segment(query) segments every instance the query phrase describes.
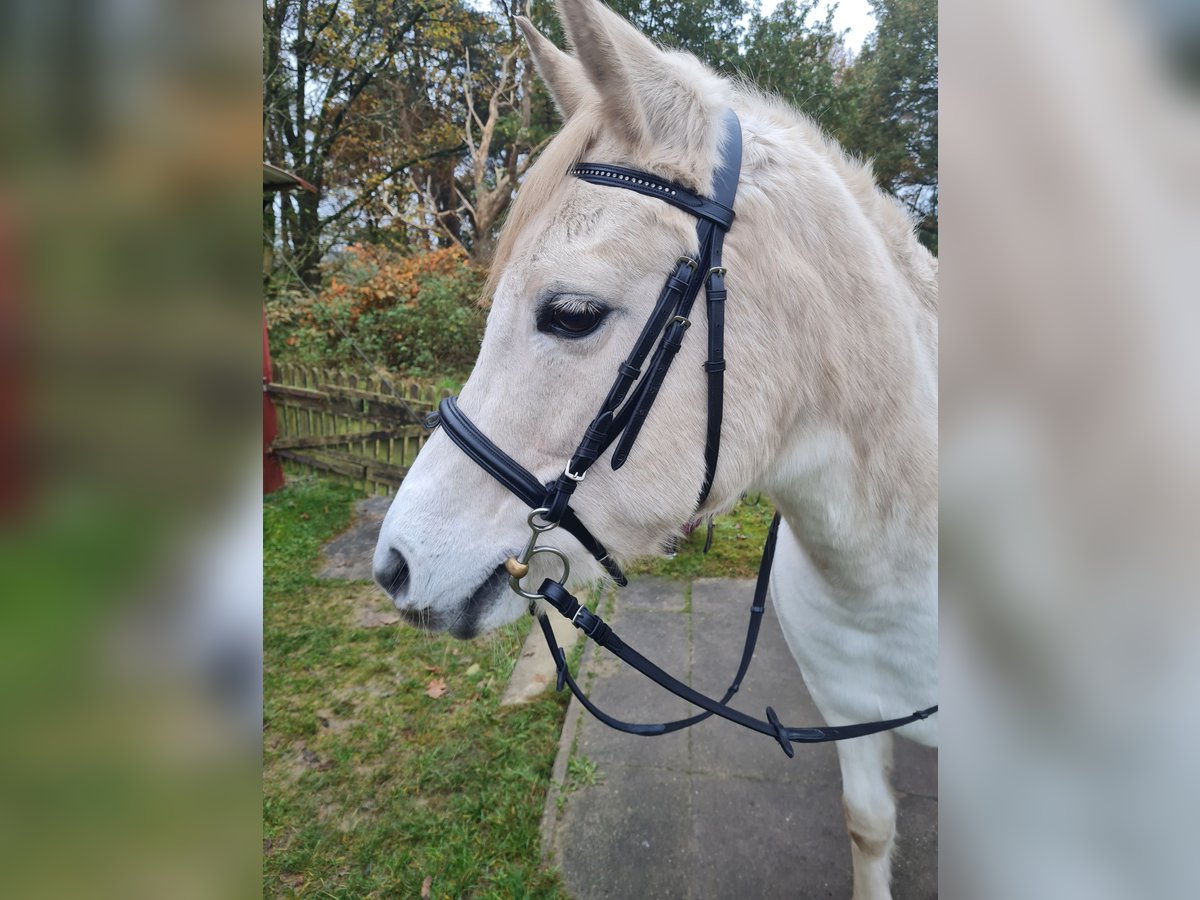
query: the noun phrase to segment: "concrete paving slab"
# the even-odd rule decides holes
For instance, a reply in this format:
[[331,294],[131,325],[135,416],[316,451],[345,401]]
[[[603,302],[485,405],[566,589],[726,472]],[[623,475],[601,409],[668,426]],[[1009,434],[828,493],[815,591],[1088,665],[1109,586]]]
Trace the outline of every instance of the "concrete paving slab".
[[620,592],[621,610],[632,610],[636,609],[663,612],[684,613],[687,603],[685,582],[657,577],[638,577]]
[[936,797],[926,797],[898,794],[897,844],[893,859],[893,894],[896,900],[934,898],[938,896],[937,860],[938,848],[938,803]]
[[681,876],[692,856],[689,828],[689,781],[687,775],[655,769],[613,766],[603,773],[604,782],[569,794],[560,835],[562,857],[570,863],[563,868],[564,883],[572,896],[594,898],[688,898],[690,885]]
[[[542,827],[545,852],[561,867],[569,892],[579,900],[604,897],[770,898],[775,897],[848,897],[851,889],[850,851],[843,818],[837,754],[832,745],[797,746],[796,758],[788,760],[772,740],[713,719],[691,730],[660,738],[628,737],[605,727],[572,701]],[[674,674],[714,693],[722,691],[735,671],[741,652],[753,582],[715,578],[692,583],[690,611],[675,612],[682,591],[653,581],[627,605],[627,592],[618,593],[610,623],[636,648]],[[899,807],[898,840],[893,890],[896,899],[937,897],[937,753],[898,739],[894,775]],[[769,606],[757,653],[736,705],[759,716],[769,702],[789,724],[821,723]],[[611,713],[636,721],[658,720],[694,712],[603,652],[588,648],[580,668],[593,696]],[[572,787],[567,765],[571,751],[596,763],[601,783]]]
[[[705,579],[693,583],[693,668],[698,688],[720,697],[733,675],[742,654],[753,583],[729,579]],[[699,732],[693,745],[694,761],[700,770],[790,782],[804,782],[816,777],[825,780],[838,778],[836,752],[830,745],[805,748],[810,757],[807,765],[781,765],[782,751],[773,740],[747,735],[744,739],[741,727],[720,720],[700,726],[718,732],[711,738]],[[797,666],[785,642],[773,609],[769,605],[764,615],[752,663],[732,706],[762,719],[767,705],[772,705],[785,723],[798,725],[819,724],[823,721],[804,684]]]
[[[691,898],[757,898],[850,897],[852,882],[849,843],[844,829],[835,761],[834,779],[812,783],[806,788],[766,780],[701,775],[694,777],[692,798],[694,849]],[[721,853],[710,852],[712,847],[722,847]]]
[[[696,711],[685,702],[666,691],[601,649],[596,648],[581,682],[591,699],[608,714],[625,721],[641,723],[670,721],[686,717]],[[641,766],[685,770],[688,766],[689,738],[686,730],[656,737],[630,735],[607,727],[581,729],[577,753],[602,764],[621,763],[633,756]],[[610,623],[637,648],[667,670],[686,680],[690,664],[688,656],[688,617],[682,613],[655,613],[642,608],[627,609],[622,602]],[[682,604],[683,592],[681,586],[678,592]]]

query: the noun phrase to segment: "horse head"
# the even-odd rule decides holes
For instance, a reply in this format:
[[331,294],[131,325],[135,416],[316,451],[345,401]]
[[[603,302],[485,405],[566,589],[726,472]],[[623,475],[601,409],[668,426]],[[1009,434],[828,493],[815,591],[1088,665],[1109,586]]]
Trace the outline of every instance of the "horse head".
[[[595,0],[568,0],[560,9],[575,56],[558,49],[523,19],[518,19],[538,69],[566,123],[527,175],[500,240],[489,282],[490,308],[479,357],[458,402],[490,439],[544,482],[559,475],[641,329],[678,257],[698,252],[695,219],[654,199],[579,181],[566,172],[584,157],[651,171],[705,194],[719,155],[721,114],[730,101],[731,87],[689,55],[663,51]],[[519,552],[527,537],[527,508],[437,432],[430,439],[407,476],[383,524],[375,558],[376,579],[413,623],[467,637],[519,616],[527,605],[508,590],[503,561]],[[579,517],[619,561],[631,559],[658,548],[696,513],[697,492],[704,477],[704,340],[686,342],[626,465],[617,472],[601,460],[571,501]],[[569,557],[575,583],[601,578],[603,571],[575,540],[565,535],[555,542]],[[552,564],[535,559],[531,581],[551,572]]]
[[[662,50],[597,0],[560,0],[559,9],[574,55],[559,50],[524,19],[518,19],[538,69],[566,123],[529,171],[500,237],[488,285],[490,308],[480,354],[457,402],[483,435],[544,484],[560,476],[681,257],[698,257],[697,219],[659,199],[570,177],[572,167],[583,160],[647,172],[708,197],[726,150],[727,110],[737,108],[746,134],[736,222],[724,243],[730,301],[720,462],[710,492],[704,493],[707,389],[703,303],[691,314],[701,327],[684,342],[624,465],[614,471],[609,448],[571,497],[571,509],[619,563],[661,551],[690,519],[729,508],[751,485],[770,488],[773,478],[791,478],[812,448],[827,453],[826,431],[889,409],[868,408],[897,381],[895,348],[913,340],[878,300],[895,279],[889,248],[866,220],[879,213],[870,174],[848,162],[811,123],[782,106],[719,77],[689,54]],[[382,526],[374,560],[376,579],[411,623],[465,638],[518,618],[528,604],[509,590],[504,561],[519,554],[528,537],[527,506],[452,444],[444,429],[434,433],[407,475]],[[604,577],[605,571],[575,538],[559,531],[554,544],[568,556],[574,585]],[[535,557],[529,583],[562,574],[554,561]],[[802,420],[808,448],[788,452]]]

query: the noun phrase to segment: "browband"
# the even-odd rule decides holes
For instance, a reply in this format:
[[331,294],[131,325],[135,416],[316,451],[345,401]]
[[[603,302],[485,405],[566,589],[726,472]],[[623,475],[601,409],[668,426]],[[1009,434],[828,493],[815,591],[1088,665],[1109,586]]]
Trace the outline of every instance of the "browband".
[[580,179],[593,184],[620,187],[662,200],[698,218],[707,220],[725,230],[731,227],[735,214],[731,207],[712,199],[701,196],[676,183],[642,172],[615,165],[588,163],[579,163],[571,168],[571,174]]

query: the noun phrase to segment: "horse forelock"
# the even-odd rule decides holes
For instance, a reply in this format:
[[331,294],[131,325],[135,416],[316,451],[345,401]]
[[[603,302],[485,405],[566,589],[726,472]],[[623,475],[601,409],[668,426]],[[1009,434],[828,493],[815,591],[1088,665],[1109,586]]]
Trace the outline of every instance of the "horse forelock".
[[542,152],[539,158],[529,169],[518,191],[501,230],[481,301],[485,306],[489,305],[503,272],[512,259],[519,238],[539,214],[554,203],[556,196],[568,180],[570,168],[581,160],[598,135],[598,116],[588,115],[586,110],[568,120]]

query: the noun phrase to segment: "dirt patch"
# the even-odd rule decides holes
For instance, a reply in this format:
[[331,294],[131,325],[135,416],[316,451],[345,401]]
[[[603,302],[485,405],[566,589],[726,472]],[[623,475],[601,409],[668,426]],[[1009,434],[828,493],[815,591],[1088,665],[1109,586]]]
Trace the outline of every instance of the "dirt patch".
[[360,607],[356,610],[355,625],[364,628],[371,628],[397,625],[401,620],[399,614],[394,611]]
[[352,520],[348,529],[328,542],[321,550],[321,567],[317,573],[317,578],[331,580],[368,581],[373,579],[372,562],[380,527],[392,500],[392,496],[374,496],[357,501]]
[[333,760],[323,759],[307,747],[305,742],[294,742],[292,746],[292,754],[287,763],[287,777],[290,782],[296,782],[306,771],[326,771],[334,766]]
[[402,620],[389,599],[375,584],[347,586],[345,591],[332,592],[330,596],[338,602],[346,604],[349,622],[353,627],[362,628],[396,627],[402,625]]

